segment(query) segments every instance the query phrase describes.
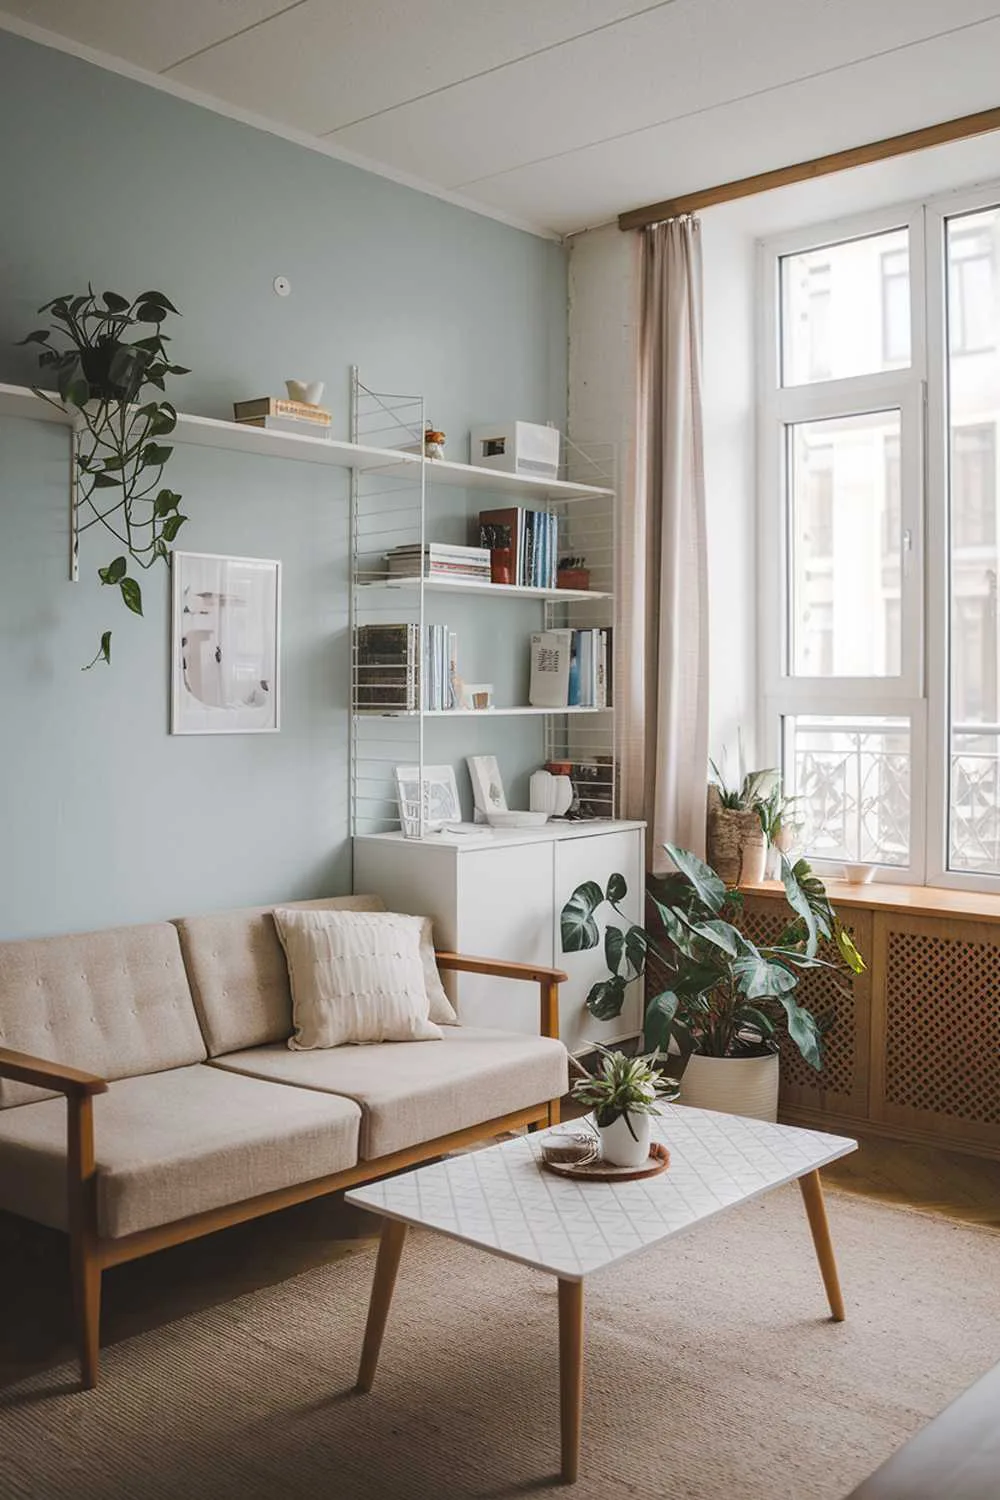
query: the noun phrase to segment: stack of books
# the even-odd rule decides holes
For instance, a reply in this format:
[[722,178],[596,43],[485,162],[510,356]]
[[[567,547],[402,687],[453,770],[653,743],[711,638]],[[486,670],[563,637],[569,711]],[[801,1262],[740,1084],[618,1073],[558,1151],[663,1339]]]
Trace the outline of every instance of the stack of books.
[[234,417],[236,422],[242,425],[261,427],[271,430],[330,439],[332,431],[330,412],[320,407],[285,398],[271,397],[262,397],[251,400],[234,403]]
[[555,588],[557,584],[558,538],[558,521],[556,516],[547,512],[529,511],[516,507],[480,512],[480,540],[486,548],[511,552],[511,583],[522,587]]
[[424,710],[446,710],[455,707],[453,685],[457,670],[457,637],[446,625],[427,625],[421,642],[420,627],[416,623],[366,624],[357,627],[355,635],[354,702],[356,711],[383,713],[414,712],[420,708],[422,692]]
[[489,583],[490,579],[490,554],[488,548],[436,543],[427,543],[421,548],[420,544],[405,545],[390,549],[386,559],[388,578],[418,577],[440,580],[470,580]]
[[612,647],[612,630],[608,628],[557,629],[534,633],[531,638],[531,652],[529,702],[533,706],[559,709],[563,707],[606,708],[611,705]]

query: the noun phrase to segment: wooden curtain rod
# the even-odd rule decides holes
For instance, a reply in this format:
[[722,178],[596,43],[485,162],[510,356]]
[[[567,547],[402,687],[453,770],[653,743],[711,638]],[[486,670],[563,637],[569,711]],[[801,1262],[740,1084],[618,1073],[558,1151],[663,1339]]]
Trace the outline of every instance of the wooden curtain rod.
[[774,189],[955,141],[1000,130],[1000,108],[993,108],[873,142],[713,187],[700,190],[622,213],[617,221],[622,231],[637,229],[715,205],[767,192]]

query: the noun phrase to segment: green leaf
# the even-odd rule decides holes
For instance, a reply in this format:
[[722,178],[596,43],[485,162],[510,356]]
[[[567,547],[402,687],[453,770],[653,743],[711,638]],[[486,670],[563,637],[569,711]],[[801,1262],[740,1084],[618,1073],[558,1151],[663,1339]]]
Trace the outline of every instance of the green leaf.
[[649,942],[648,936],[643,928],[637,925],[633,925],[627,930],[625,940],[625,954],[631,968],[637,978],[644,973]]
[[736,957],[744,945],[744,941],[735,927],[721,919],[707,919],[703,921],[693,921],[682,914],[678,914],[692,933],[715,946],[731,957]]
[[608,980],[599,982],[592,987],[585,1001],[586,1008],[599,1020],[610,1020],[620,1015],[624,1003],[626,983],[623,977],[616,976]]
[[135,314],[138,321],[148,323],[160,323],[166,315],[168,309],[159,303],[147,301],[139,305]]
[[775,1029],[774,1021],[759,1008],[748,1005],[741,1005],[735,1012],[735,1019],[740,1024],[749,1024],[759,1031],[763,1040],[768,1040],[774,1035]]
[[163,523],[162,530],[162,537],[168,543],[172,542],[177,535],[181,527],[188,519],[185,515],[179,514],[170,515]]
[[605,962],[613,974],[617,975],[620,970],[621,963],[625,950],[625,935],[621,928],[610,924],[605,930],[604,941],[604,950]]
[[140,457],[140,467],[155,466],[163,466],[168,460],[173,452],[172,447],[148,442],[143,448]]
[[596,948],[600,940],[600,933],[592,915],[605,899],[600,887],[595,881],[588,881],[577,888],[562,909],[560,920],[562,952],[576,952]]
[[119,294],[111,291],[104,291],[103,298],[106,307],[113,312],[119,312],[127,310],[130,305],[127,299]]
[[621,902],[627,894],[628,890],[627,884],[623,876],[619,873],[614,873],[609,878],[606,891],[606,899],[610,902]]
[[120,580],[119,585],[124,603],[133,612],[141,616],[143,612],[140,586],[135,580],[129,577],[124,577]]
[[99,661],[103,660],[109,667],[111,663],[111,645],[112,631],[105,631],[101,637],[99,650],[91,662],[81,669],[85,671],[89,670]]
[[140,293],[135,300],[135,304],[145,305],[152,304],[157,305],[167,311],[177,314],[178,310],[165,295],[157,291],[153,290]]
[[664,848],[678,869],[690,882],[698,897],[711,913],[716,914],[721,910],[726,901],[727,891],[724,883],[714,870],[693,854],[667,842]]
[[157,495],[154,502],[154,516],[161,518],[176,510],[181,498],[180,494],[164,488]]
[[112,561],[108,566],[99,568],[98,573],[102,584],[108,584],[113,585],[119,583],[126,573],[127,565],[125,557],[121,556]]
[[863,973],[866,967],[865,962],[848,932],[838,921],[835,927],[835,942],[841,957],[845,964],[857,975]]
[[16,346],[21,346],[33,343],[43,343],[47,342],[50,336],[50,330],[44,329],[32,331],[24,338],[16,342]]
[[816,953],[818,938],[816,918],[808,897],[800,885],[793,868],[782,854],[781,863],[781,871],[787,902],[804,922],[807,930],[807,940],[806,953],[810,958]]
[[101,488],[120,487],[123,481],[121,475],[112,474],[101,471],[93,473],[91,476],[94,488],[100,489]]
[[818,1072],[822,1066],[822,1038],[817,1022],[811,1014],[797,1003],[790,994],[780,994],[775,997],[783,1007],[786,1015],[789,1036],[796,1045],[805,1061]]
[[646,1007],[644,1023],[644,1045],[647,1050],[665,1050],[669,1043],[675,1018],[680,1001],[675,992],[668,990],[662,992],[651,999]]
[[796,987],[799,979],[782,964],[764,957],[753,949],[733,962],[732,971],[741,992],[747,1000],[770,997],[778,997]]
[[177,412],[170,403],[164,402],[154,407],[150,428],[151,436],[163,436],[173,431],[177,423]]

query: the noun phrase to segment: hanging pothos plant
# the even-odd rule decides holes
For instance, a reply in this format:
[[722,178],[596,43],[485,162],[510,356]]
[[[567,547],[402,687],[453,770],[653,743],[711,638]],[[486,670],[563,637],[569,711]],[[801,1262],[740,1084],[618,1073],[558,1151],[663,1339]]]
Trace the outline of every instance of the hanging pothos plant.
[[[125,551],[97,570],[101,585],[117,588],[126,607],[135,614],[143,614],[141,587],[129,566],[146,569],[169,557],[169,548],[187,517],[179,512],[180,494],[161,486],[162,471],[174,450],[160,441],[175,429],[178,414],[170,401],[142,396],[166,389],[166,377],[189,373],[184,367],[170,363],[161,324],[176,308],[161,292],[145,291],[131,301],[118,293],[107,290],[100,299],[89,286],[87,295],[57,297],[38,310],[49,315],[51,327],[33,331],[20,343],[43,345],[38,364],[53,375],[60,401],[36,387],[36,394],[51,404],[74,410],[77,537],[94,526],[103,527]],[[111,631],[101,635],[99,650],[85,670],[100,661],[111,664]],[[137,338],[144,327],[153,330]]]

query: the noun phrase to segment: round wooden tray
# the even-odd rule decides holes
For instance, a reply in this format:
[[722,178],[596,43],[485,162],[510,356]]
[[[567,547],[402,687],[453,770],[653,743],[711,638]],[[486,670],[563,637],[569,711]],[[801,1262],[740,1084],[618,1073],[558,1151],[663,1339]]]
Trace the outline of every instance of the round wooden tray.
[[646,1164],[638,1168],[612,1166],[597,1156],[586,1162],[562,1162],[541,1160],[541,1164],[545,1169],[564,1177],[593,1181],[631,1181],[663,1173],[670,1165],[670,1153],[666,1146],[653,1142],[650,1148],[650,1154]]

